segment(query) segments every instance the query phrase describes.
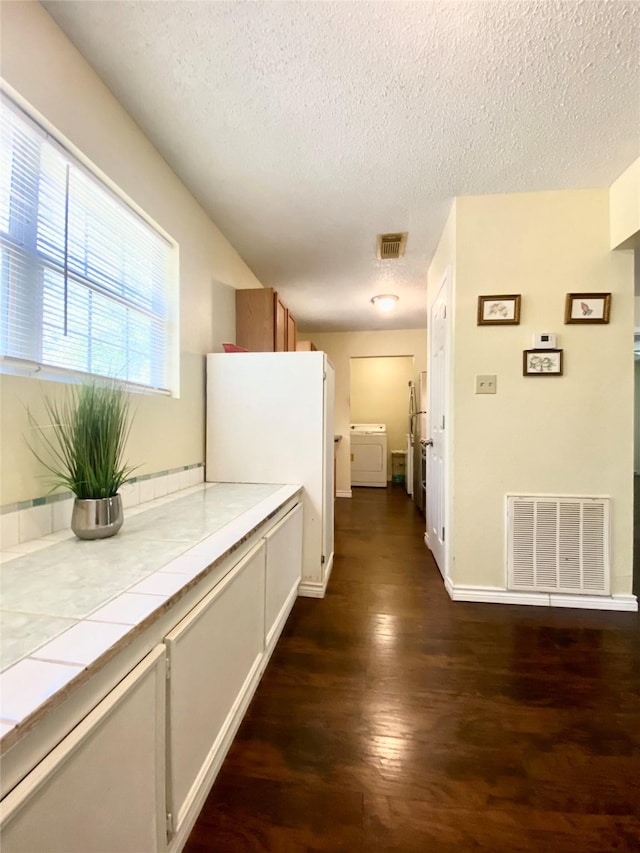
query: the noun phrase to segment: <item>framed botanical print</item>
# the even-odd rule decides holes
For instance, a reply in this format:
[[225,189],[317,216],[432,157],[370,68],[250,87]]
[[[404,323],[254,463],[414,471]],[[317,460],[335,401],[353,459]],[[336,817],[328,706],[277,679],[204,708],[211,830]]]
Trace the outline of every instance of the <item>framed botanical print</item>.
[[528,376],[560,376],[563,372],[563,350],[559,349],[531,349],[523,351],[523,375]]
[[517,295],[502,295],[478,296],[477,325],[517,325],[520,321],[520,309],[521,297],[518,293]]

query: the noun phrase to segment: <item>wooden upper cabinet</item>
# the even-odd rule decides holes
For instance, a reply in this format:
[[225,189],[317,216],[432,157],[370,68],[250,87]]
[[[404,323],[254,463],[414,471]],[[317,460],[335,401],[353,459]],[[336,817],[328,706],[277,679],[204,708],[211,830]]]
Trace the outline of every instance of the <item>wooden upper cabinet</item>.
[[274,351],[275,310],[273,289],[268,288],[236,290],[236,344],[250,351],[257,352]]
[[266,352],[295,350],[296,336],[295,321],[278,295],[273,288],[236,290],[236,344],[253,352]]
[[287,350],[287,308],[275,293],[274,295],[274,308],[275,316],[274,339],[274,348],[276,352],[282,352]]
[[316,346],[312,341],[308,340],[296,340],[296,351],[303,352],[316,351]]
[[296,324],[294,319],[290,312],[287,312],[287,345],[286,347],[287,351],[296,351]]

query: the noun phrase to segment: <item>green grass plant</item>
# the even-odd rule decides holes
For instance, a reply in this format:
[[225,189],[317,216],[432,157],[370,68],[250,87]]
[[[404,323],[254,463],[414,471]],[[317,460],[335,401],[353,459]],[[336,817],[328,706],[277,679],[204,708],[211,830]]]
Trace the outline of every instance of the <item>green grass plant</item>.
[[45,426],[37,424],[32,412],[28,412],[29,422],[42,440],[42,452],[29,445],[35,456],[47,470],[52,489],[62,487],[71,490],[79,499],[98,499],[116,495],[121,486],[130,481],[134,468],[124,463],[123,456],[132,421],[129,396],[122,386],[112,381],[89,380],[78,385],[68,385],[62,400],[44,395],[44,408],[50,423]]

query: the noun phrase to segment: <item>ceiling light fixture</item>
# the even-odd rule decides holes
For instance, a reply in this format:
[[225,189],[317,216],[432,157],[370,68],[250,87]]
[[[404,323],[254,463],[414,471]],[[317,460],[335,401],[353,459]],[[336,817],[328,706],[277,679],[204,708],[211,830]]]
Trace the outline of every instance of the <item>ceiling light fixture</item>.
[[371,300],[372,304],[378,308],[382,312],[386,313],[393,310],[399,298],[397,295],[391,294],[382,294],[373,297]]

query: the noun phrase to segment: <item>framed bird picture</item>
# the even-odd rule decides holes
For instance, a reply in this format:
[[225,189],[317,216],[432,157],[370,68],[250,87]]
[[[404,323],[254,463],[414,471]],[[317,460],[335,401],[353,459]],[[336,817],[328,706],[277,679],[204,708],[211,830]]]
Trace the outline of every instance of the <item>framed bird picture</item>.
[[602,324],[609,323],[611,297],[611,293],[568,293],[566,297],[565,312],[565,324],[585,324],[589,323]]

